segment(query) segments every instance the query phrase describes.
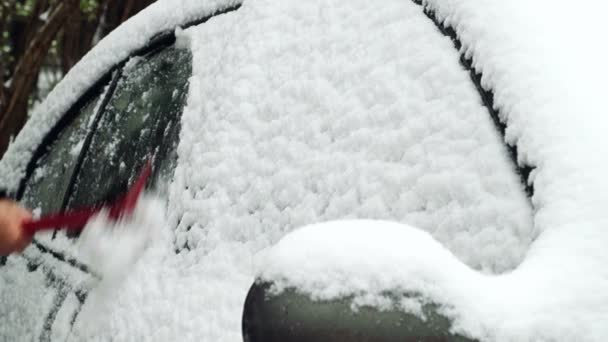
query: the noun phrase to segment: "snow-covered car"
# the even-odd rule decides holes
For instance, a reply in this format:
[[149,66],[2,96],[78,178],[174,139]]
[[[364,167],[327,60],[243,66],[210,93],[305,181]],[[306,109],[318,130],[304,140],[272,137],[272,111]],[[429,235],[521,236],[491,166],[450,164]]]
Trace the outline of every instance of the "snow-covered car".
[[[0,163],[0,186],[40,215],[110,202],[126,190],[147,161],[153,159],[154,173],[148,188],[163,202],[145,199],[122,229],[148,237],[117,247],[100,235],[76,238],[62,231],[38,235],[26,252],[3,259],[0,274],[0,340],[15,341],[377,341],[432,340],[533,341],[604,341],[608,336],[607,214],[604,206],[608,195],[606,125],[601,84],[605,74],[600,5],[587,0],[577,7],[566,1],[396,0],[326,0],[322,1],[274,0],[159,0],[110,34],[77,64],[35,112]],[[103,252],[91,254],[81,251],[83,239]]]

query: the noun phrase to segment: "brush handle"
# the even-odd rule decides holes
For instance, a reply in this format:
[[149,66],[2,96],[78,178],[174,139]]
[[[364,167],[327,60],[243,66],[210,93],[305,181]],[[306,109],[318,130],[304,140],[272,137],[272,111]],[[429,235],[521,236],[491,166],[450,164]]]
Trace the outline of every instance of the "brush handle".
[[33,235],[38,232],[48,230],[52,230],[56,228],[62,228],[70,230],[78,230],[83,228],[90,219],[101,211],[101,208],[87,208],[69,212],[56,214],[51,214],[37,219],[24,222],[22,226],[25,232],[31,235]]
[[144,189],[148,179],[152,171],[152,165],[150,160],[148,160],[134,183],[126,194],[109,206],[103,207],[99,206],[79,209],[62,213],[51,214],[37,219],[24,222],[22,226],[24,230],[27,234],[33,235],[37,232],[59,228],[71,230],[81,230],[91,218],[105,208],[109,208],[108,215],[112,220],[117,220],[123,216],[132,214],[139,198]]

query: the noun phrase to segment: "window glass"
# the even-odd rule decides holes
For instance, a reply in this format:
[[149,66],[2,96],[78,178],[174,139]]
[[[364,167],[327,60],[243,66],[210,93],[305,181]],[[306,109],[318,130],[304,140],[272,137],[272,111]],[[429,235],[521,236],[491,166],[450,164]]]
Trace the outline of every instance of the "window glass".
[[97,104],[103,97],[100,90],[90,101],[86,103],[74,119],[64,130],[60,132],[55,141],[49,145],[47,152],[38,159],[35,169],[25,184],[22,200],[27,207],[38,209],[44,214],[60,210],[69,183],[85,139],[94,119]]
[[87,152],[81,169],[76,179],[74,190],[70,197],[68,207],[72,208],[97,204],[101,202],[111,200],[123,193],[138,174],[147,160],[154,154],[155,180],[163,173],[168,174],[173,168],[175,161],[175,149],[178,139],[180,118],[186,99],[189,78],[191,74],[191,57],[189,51],[168,46],[140,57],[133,57],[125,66],[121,78],[104,111],[98,127],[93,136],[91,147]]

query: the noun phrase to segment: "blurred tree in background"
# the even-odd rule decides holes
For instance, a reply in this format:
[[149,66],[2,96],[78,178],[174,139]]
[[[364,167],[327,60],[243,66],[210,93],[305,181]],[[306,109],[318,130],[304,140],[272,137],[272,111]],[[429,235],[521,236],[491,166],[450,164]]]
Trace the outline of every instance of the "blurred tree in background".
[[123,22],[156,0],[0,0],[0,157],[3,155],[12,137],[16,136],[27,120],[29,110],[43,99],[54,86],[98,41]]

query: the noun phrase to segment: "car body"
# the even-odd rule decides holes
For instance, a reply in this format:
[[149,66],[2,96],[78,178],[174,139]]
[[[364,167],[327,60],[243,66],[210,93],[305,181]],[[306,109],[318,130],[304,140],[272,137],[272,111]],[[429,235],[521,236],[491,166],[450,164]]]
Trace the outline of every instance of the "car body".
[[[605,194],[604,162],[585,152],[592,146],[603,151],[603,122],[598,120],[597,99],[584,87],[573,91],[564,80],[581,80],[581,76],[559,71],[579,63],[580,55],[563,55],[546,28],[515,3],[482,5],[480,1],[311,1],[228,0],[167,2],[159,1],[114,31],[77,64],[33,115],[0,164],[1,185],[38,214],[107,203],[125,191],[148,159],[155,167],[150,188],[166,202],[166,210],[147,210],[137,224],[162,227],[148,251],[122,276],[111,281],[79,253],[77,239],[59,231],[38,237],[23,255],[9,257],[0,269],[2,340],[75,340],[334,341],[390,341],[431,338],[453,340],[601,340],[608,332],[599,322],[608,315],[606,277],[596,269],[608,255],[602,252],[603,195],[587,197],[590,192]],[[372,219],[319,224],[344,219]]]

